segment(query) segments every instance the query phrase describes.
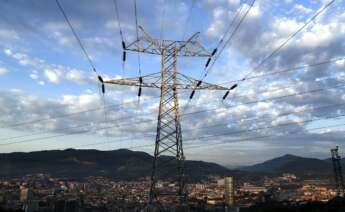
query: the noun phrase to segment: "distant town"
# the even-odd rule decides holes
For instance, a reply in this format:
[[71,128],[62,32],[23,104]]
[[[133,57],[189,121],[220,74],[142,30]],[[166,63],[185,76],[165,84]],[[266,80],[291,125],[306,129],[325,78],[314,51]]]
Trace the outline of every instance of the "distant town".
[[[105,177],[89,177],[81,181],[55,178],[46,174],[34,174],[8,180],[2,180],[0,183],[0,203],[2,208],[6,211],[23,211],[27,212],[44,211],[68,212],[119,211],[143,211],[147,203],[150,185],[150,179],[143,179],[139,181],[115,181]],[[241,180],[231,177],[210,176],[208,179],[188,184],[188,202],[191,210],[198,211],[240,211],[260,203],[277,202],[282,202],[293,205],[300,204],[302,205],[312,201],[326,202],[336,197],[337,193],[330,181],[317,179],[313,180],[302,180],[298,178],[293,174],[286,173],[276,177],[264,177],[264,180],[249,182],[242,182]],[[177,185],[172,183],[168,180],[159,182],[157,186],[165,189],[172,190],[177,189]],[[178,201],[174,201],[174,198],[161,198],[160,200],[163,205],[168,205],[172,208],[177,205]]]

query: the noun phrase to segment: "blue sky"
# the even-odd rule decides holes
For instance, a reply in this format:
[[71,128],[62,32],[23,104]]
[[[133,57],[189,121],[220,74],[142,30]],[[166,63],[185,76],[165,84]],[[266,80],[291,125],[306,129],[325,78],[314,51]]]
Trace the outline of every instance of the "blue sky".
[[[136,147],[132,149],[153,152],[153,147],[137,147],[141,145],[153,144],[159,91],[144,88],[142,101],[137,102],[137,88],[106,86],[105,105],[120,105],[106,108],[105,112],[96,77],[54,1],[34,0],[4,0],[0,9],[0,103],[0,138],[3,152],[30,151],[49,149],[82,148],[112,149]],[[226,165],[239,165],[250,164],[287,153],[322,158],[329,157],[329,149],[337,145],[345,149],[342,123],[345,123],[341,116],[344,112],[345,96],[341,84],[344,80],[344,59],[327,64],[240,82],[238,89],[224,102],[220,101],[225,92],[213,91],[197,92],[195,98],[188,103],[189,92],[180,92],[181,113],[208,110],[202,113],[182,117],[187,159],[214,161]],[[296,1],[257,0],[231,41],[219,57],[206,80],[214,84],[240,79],[248,73],[253,76],[309,64],[345,57],[345,24],[344,1],[337,0],[323,13],[295,37],[280,51],[258,69],[253,70],[261,61],[297,30],[324,5],[330,1],[324,0]],[[157,38],[180,40],[200,31],[202,45],[210,51],[215,47],[237,11],[248,9],[251,1],[229,0],[172,1],[164,0],[138,0],[138,21],[148,33]],[[124,70],[121,61],[121,40],[114,7],[112,0],[93,1],[89,0],[60,1],[98,70],[106,79],[138,76],[137,54],[128,52]],[[134,1],[118,0],[120,19],[126,42],[134,41],[135,37]],[[206,58],[179,58],[178,67],[180,72],[198,79],[203,72]],[[160,57],[141,54],[142,74],[158,72],[160,67]],[[274,100],[276,97],[313,90],[321,88],[326,90]],[[278,127],[292,122],[299,123]],[[79,112],[96,108],[90,112]],[[64,116],[73,112],[77,115]]]

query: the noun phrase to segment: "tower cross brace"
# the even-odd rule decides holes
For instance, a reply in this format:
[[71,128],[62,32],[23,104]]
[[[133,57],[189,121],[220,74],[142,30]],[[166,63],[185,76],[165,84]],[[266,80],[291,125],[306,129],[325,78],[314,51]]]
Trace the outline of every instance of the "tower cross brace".
[[[142,87],[153,88],[160,89],[160,93],[159,112],[157,120],[157,126],[155,143],[154,158],[152,166],[150,194],[149,195],[149,206],[156,206],[161,207],[160,200],[166,196],[175,200],[180,206],[187,205],[187,190],[185,180],[184,164],[185,158],[183,150],[182,133],[179,109],[178,90],[183,89],[198,89],[221,90],[226,91],[228,88],[214,84],[199,81],[183,74],[177,71],[177,59],[179,56],[192,57],[209,57],[212,55],[199,43],[199,33],[195,33],[187,41],[158,40],[152,37],[140,26],[141,36],[127,46],[124,45],[124,51],[130,51],[161,55],[161,68],[160,72],[138,77],[123,79],[117,79],[105,80],[104,83],[139,87],[138,97],[140,96]],[[163,189],[165,185],[161,185],[160,179],[169,179],[177,184],[178,189]],[[176,171],[167,168],[168,164],[172,164],[176,167]]]

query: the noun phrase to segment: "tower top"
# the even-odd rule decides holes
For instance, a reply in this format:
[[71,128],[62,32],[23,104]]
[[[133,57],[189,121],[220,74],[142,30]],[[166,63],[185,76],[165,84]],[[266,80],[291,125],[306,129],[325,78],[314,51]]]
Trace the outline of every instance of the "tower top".
[[164,50],[173,48],[177,50],[177,56],[197,57],[210,57],[211,53],[206,50],[200,43],[199,32],[193,34],[191,37],[184,41],[164,40],[157,39],[153,37],[146,32],[142,26],[138,26],[141,32],[141,36],[136,40],[125,46],[125,50],[131,51],[140,52],[151,54],[162,55]]

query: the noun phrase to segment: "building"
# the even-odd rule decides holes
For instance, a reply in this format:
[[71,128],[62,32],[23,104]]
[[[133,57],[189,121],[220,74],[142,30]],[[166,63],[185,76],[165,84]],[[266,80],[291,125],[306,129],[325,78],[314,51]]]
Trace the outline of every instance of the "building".
[[261,192],[265,192],[267,191],[266,187],[262,186],[258,186],[252,185],[248,183],[244,183],[244,184],[239,190],[240,192],[247,193],[252,193],[257,194]]
[[21,186],[20,189],[20,201],[23,202],[27,202],[29,197],[29,189],[27,187]]
[[233,178],[231,177],[226,177],[224,182],[225,186],[225,204],[228,206],[233,206],[234,204],[234,187]]

